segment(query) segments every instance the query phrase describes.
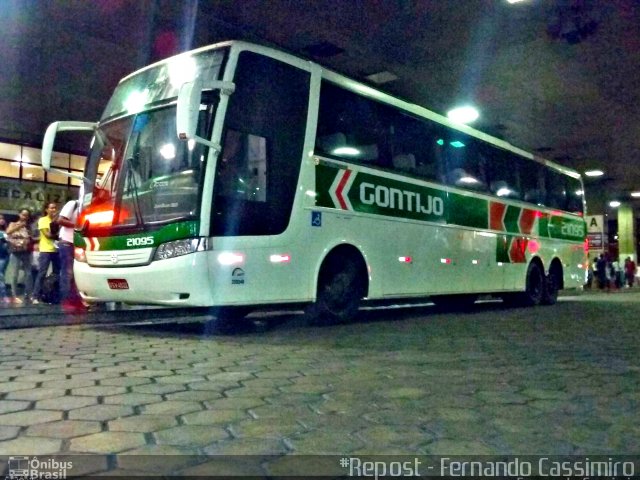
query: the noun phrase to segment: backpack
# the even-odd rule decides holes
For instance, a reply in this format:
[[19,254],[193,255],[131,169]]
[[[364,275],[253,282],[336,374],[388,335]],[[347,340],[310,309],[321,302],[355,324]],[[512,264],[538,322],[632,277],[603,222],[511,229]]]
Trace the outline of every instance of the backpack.
[[50,232],[54,239],[58,239],[59,237],[60,229],[60,225],[57,221],[53,220],[50,224]]
[[55,304],[59,303],[60,299],[59,284],[59,278],[58,274],[52,273],[44,278],[42,283],[40,297],[42,301],[46,303]]
[[8,257],[10,252],[9,252],[7,236],[4,232],[0,232],[0,259],[3,259]]

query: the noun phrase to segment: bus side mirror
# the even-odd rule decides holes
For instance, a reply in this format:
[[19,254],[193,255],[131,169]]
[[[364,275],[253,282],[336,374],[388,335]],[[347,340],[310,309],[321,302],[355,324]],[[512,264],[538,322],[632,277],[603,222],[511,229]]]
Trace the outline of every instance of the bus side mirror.
[[44,136],[41,154],[41,160],[43,169],[48,172],[55,172],[80,180],[86,180],[83,176],[71,173],[67,171],[54,168],[51,167],[54,143],[58,131],[77,131],[94,132],[97,127],[97,123],[92,122],[70,121],[58,121],[49,125]]
[[181,87],[178,95],[176,113],[176,121],[177,135],[180,140],[191,140],[196,138],[196,132],[201,99],[202,88],[200,79],[197,79],[184,83]]
[[[177,100],[176,113],[176,125],[177,135],[180,140],[186,141],[191,140],[208,146],[219,152],[221,149],[220,145],[198,136],[196,133],[201,101],[202,89],[202,81],[197,77],[195,80],[184,83],[180,88]],[[208,83],[208,88],[219,89],[221,95],[230,95],[235,91],[235,86],[234,82],[217,81]]]

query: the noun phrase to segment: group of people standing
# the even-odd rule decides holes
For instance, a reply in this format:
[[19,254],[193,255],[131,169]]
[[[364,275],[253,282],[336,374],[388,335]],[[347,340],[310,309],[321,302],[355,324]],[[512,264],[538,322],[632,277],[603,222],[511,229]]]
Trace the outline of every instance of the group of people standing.
[[588,286],[590,286],[594,276],[597,281],[597,285],[599,289],[623,288],[625,286],[630,288],[634,286],[636,271],[637,267],[635,261],[630,257],[626,258],[622,267],[617,260],[612,261],[608,255],[603,253],[596,257],[591,265],[593,269],[593,274],[590,273],[591,281],[588,281]]
[[[37,222],[37,234],[32,228],[32,215],[28,209],[21,209],[17,220],[6,225],[4,217],[0,215],[0,299],[5,303],[21,304],[26,303],[37,304],[43,301],[43,285],[50,268],[58,282],[59,300],[65,307],[82,308],[82,304],[73,284],[73,261],[74,255],[73,238],[79,202],[72,200],[67,202],[58,214],[58,204],[51,202],[45,205],[44,214]],[[15,264],[10,280],[11,296],[7,296],[5,273],[10,260]],[[37,239],[38,246],[37,269],[35,281],[32,270],[34,245]],[[18,283],[22,271],[24,287],[23,297],[19,296]]]

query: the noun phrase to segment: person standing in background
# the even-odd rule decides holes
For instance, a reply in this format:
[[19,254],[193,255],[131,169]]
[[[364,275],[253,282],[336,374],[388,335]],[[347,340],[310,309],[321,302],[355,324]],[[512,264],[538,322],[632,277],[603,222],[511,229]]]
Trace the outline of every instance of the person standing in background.
[[[38,220],[38,229],[40,232],[38,266],[38,272],[34,288],[32,303],[36,304],[40,303],[40,296],[43,281],[47,274],[50,265],[52,265],[53,273],[59,274],[60,267],[58,254],[56,246],[54,242],[57,240],[57,235],[52,232],[52,223],[56,218],[58,207],[56,203],[51,202],[46,205],[45,215]],[[57,228],[57,224],[53,227]]]
[[636,264],[631,257],[627,257],[625,261],[624,270],[625,277],[627,285],[630,289],[633,287],[635,279],[636,268]]
[[32,292],[33,284],[33,278],[31,265],[32,261],[32,238],[29,232],[29,226],[31,218],[31,212],[27,209],[21,209],[17,222],[11,222],[7,228],[6,232],[9,245],[9,250],[14,263],[14,270],[11,280],[12,298],[12,302],[16,304],[22,304],[23,300],[18,297],[18,282],[20,271],[24,271],[25,300],[29,300]]
[[0,215],[0,302],[6,304],[10,303],[10,299],[7,296],[6,291],[5,274],[10,256],[8,245],[7,236],[5,232],[6,230],[6,221],[3,215]]
[[63,207],[58,217],[57,221],[60,226],[58,245],[58,252],[60,260],[60,299],[62,306],[65,311],[78,310],[84,310],[84,307],[76,290],[73,278],[74,247],[73,243],[74,239],[74,229],[76,224],[79,207],[79,202],[76,200],[69,200]]

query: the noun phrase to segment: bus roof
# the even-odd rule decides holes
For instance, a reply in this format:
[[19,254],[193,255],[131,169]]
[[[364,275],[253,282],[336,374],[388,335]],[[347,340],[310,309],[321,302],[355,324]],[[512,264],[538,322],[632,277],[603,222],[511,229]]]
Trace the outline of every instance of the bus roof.
[[144,71],[172,61],[182,56],[189,56],[206,51],[228,47],[232,47],[242,50],[249,50],[279,59],[303,68],[310,70],[314,64],[320,70],[323,78],[364,96],[399,108],[405,111],[436,122],[515,153],[521,156],[545,165],[569,176],[580,179],[581,175],[577,171],[517,147],[506,141],[490,135],[469,126],[453,122],[446,117],[414,103],[399,98],[341,74],[311,60],[279,49],[249,42],[236,40],[229,40],[187,51],[159,61],[144,67],[122,78],[120,83]]

